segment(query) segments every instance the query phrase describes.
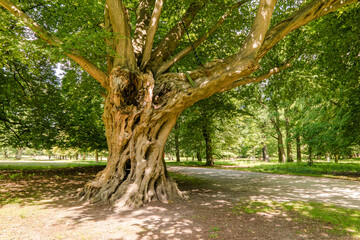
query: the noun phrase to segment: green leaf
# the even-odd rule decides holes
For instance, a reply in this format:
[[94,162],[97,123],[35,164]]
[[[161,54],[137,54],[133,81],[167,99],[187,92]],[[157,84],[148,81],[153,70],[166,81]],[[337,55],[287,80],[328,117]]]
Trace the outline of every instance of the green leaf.
[[187,72],[184,72],[187,77],[187,78],[192,86],[192,87],[196,87],[194,82],[191,77]]

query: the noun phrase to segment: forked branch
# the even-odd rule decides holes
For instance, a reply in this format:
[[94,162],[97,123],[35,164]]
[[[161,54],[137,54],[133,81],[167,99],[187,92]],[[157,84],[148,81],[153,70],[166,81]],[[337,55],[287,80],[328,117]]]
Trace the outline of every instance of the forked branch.
[[151,55],[152,60],[152,64],[157,65],[162,63],[170,57],[170,55],[176,48],[179,44],[182,37],[185,33],[185,30],[183,26],[184,24],[187,29],[194,19],[197,14],[205,5],[208,0],[194,0],[190,5],[186,12],[182,17],[182,18],[166,35],[163,39],[157,46],[153,52],[152,57]]
[[236,3],[231,6],[219,19],[216,23],[216,24],[206,31],[206,33],[201,36],[194,42],[192,46],[190,45],[185,48],[177,54],[172,58],[159,67],[160,68],[156,71],[156,75],[160,75],[168,69],[174,64],[187,55],[192,51],[192,49],[197,47],[207,40],[220,26],[224,23],[226,19],[231,13],[234,9],[236,9],[245,3],[249,1],[248,0],[244,0]]
[[[0,0],[0,4],[10,12],[17,18],[20,20],[33,31],[41,38],[45,41],[51,45],[58,47],[62,46],[62,42],[57,38],[47,31],[33,20],[19,8],[8,0]],[[99,82],[106,89],[108,78],[107,74],[98,68],[88,60],[84,57],[80,55],[75,51],[72,52],[65,52],[64,54],[71,58],[83,68],[87,72]]]
[[136,11],[136,24],[134,32],[133,42],[133,46],[135,54],[137,58],[142,54],[143,49],[145,45],[145,42],[147,31],[151,17],[151,7],[154,3],[155,0],[141,0]]
[[259,7],[254,21],[251,29],[243,44],[243,46],[238,55],[242,58],[255,58],[263,42],[271,20],[273,11],[277,1],[275,0],[260,0]]
[[111,23],[113,32],[115,35],[116,57],[114,60],[114,66],[118,66],[130,68],[132,70],[137,70],[137,65],[131,39],[131,33],[128,14],[126,9],[121,0],[106,0],[106,6],[109,13]]

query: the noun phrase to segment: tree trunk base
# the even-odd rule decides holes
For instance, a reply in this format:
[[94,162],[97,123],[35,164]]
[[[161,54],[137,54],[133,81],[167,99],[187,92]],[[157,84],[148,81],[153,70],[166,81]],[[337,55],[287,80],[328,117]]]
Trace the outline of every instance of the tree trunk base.
[[105,184],[101,184],[101,178],[97,177],[94,181],[87,183],[79,194],[80,199],[83,201],[99,205],[110,204],[117,208],[121,208],[125,207],[130,208],[140,208],[143,204],[158,200],[163,203],[167,203],[170,201],[178,198],[188,200],[189,198],[185,192],[180,191],[175,181],[170,178],[160,177],[156,180],[152,179],[147,183],[136,181],[130,181],[127,179],[121,183],[115,178],[109,181]]

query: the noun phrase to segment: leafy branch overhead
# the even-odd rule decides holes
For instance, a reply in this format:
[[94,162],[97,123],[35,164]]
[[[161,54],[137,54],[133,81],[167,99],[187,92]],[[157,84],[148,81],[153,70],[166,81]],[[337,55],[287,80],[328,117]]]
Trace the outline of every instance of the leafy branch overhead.
[[[113,50],[116,56],[108,56],[108,71],[104,72],[84,57],[79,54],[76,50],[64,52],[68,57],[72,59],[106,88],[109,84],[108,76],[111,66],[118,66],[134,71],[150,71],[155,75],[157,80],[155,84],[162,83],[164,78],[168,81],[184,81],[179,90],[187,89],[186,78],[182,74],[172,73],[168,76],[167,72],[171,66],[193,51],[190,46],[182,47],[180,43],[187,29],[190,29],[197,16],[211,4],[208,0],[198,1],[192,1],[184,13],[179,12],[180,16],[176,16],[179,20],[159,41],[156,36],[156,31],[166,29],[166,23],[161,21],[161,14],[170,3],[165,4],[162,0],[142,0],[137,5],[136,14],[130,14],[127,8],[121,0],[107,0],[105,4],[105,30],[114,34],[115,39],[109,39],[105,41],[108,48]],[[191,90],[195,95],[201,95],[210,90],[211,94],[225,88],[231,88],[234,82],[250,74],[259,68],[258,61],[279,41],[292,31],[315,19],[334,11],[339,8],[357,1],[355,0],[343,0],[333,1],[315,0],[301,7],[285,19],[268,28],[277,1],[261,0],[258,6],[258,10],[250,31],[243,42],[238,42],[239,50],[226,58],[210,62],[204,65],[206,69],[201,67],[189,73],[198,88]],[[17,6],[8,0],[1,0],[0,4],[30,28],[40,37],[53,46],[61,47],[62,41],[33,20]],[[213,26],[208,28],[205,33],[193,40],[193,47],[197,48],[203,43],[223,25],[230,14],[236,11],[240,12],[250,1],[239,1],[226,8],[223,13]],[[237,29],[236,32],[244,32],[244,29]],[[132,26],[133,18],[135,18],[136,24]]]

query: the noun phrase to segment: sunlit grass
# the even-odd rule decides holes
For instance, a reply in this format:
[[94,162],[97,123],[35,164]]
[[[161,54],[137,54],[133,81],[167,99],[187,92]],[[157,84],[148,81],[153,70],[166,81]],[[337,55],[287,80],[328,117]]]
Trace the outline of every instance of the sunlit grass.
[[[360,162],[355,159],[343,160],[344,162],[337,163],[319,162],[314,162],[312,166],[308,165],[306,162],[298,163],[294,162],[290,163],[279,163],[274,159],[269,162],[256,161],[252,160],[234,159],[236,160],[227,160],[215,161],[215,167],[220,168],[227,168],[236,170],[257,172],[274,173],[286,174],[301,175],[311,176],[328,177],[344,178],[353,179],[360,179]],[[167,163],[167,165],[172,166],[183,166],[200,167],[204,167],[204,162],[193,161],[189,161],[177,162],[172,161]]]
[[177,173],[171,172],[169,172],[170,177],[175,180],[175,181],[179,183],[194,184],[199,185],[197,184],[202,184],[206,183],[206,180],[201,179],[201,178],[185,175]]
[[260,212],[267,213],[274,213],[291,216],[293,220],[303,222],[311,220],[332,226],[326,230],[330,233],[343,235],[346,234],[359,238],[360,236],[360,210],[344,208],[328,204],[309,202],[303,202],[301,201],[281,203],[273,201],[244,201],[237,204],[232,210],[236,213],[240,213],[255,214]]
[[301,217],[318,221],[331,224],[334,230],[330,230],[342,234],[347,233],[353,235],[356,237],[360,237],[360,210],[351,209],[339,207],[333,205],[318,203],[291,202],[281,204],[287,211],[291,211],[296,213],[300,215]]
[[356,163],[314,163],[311,167],[306,163],[283,163],[281,164],[261,164],[256,166],[240,168],[235,168],[238,170],[248,171],[263,172],[271,173],[294,174],[298,175],[321,176],[340,176],[352,178],[360,178],[360,164]]
[[101,162],[97,163],[94,161],[68,161],[64,161],[42,162],[31,161],[21,162],[12,162],[9,161],[5,162],[0,162],[0,170],[44,170],[48,169],[65,168],[69,168],[82,167],[91,166],[106,165],[106,162]]

